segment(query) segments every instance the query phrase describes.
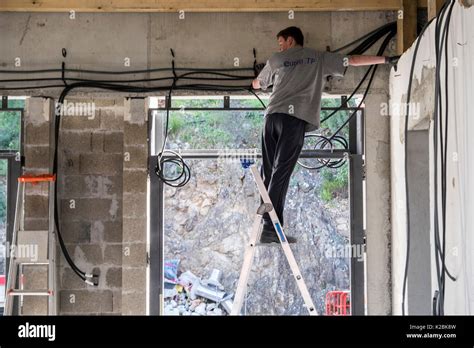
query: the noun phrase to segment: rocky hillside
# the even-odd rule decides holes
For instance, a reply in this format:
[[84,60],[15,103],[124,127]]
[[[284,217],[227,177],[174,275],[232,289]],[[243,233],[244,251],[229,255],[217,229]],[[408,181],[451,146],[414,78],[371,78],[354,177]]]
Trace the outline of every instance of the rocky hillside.
[[[165,259],[180,259],[180,272],[189,271],[206,279],[214,268],[223,272],[222,282],[227,292],[235,291],[242,264],[244,251],[259,199],[257,190],[250,171],[244,171],[239,163],[213,160],[199,161],[189,161],[193,175],[188,185],[180,189],[165,188]],[[288,193],[285,214],[285,232],[298,238],[298,243],[291,246],[319,313],[323,313],[326,293],[332,290],[348,290],[350,285],[349,276],[349,259],[341,251],[348,244],[349,230],[349,208],[347,199],[337,198],[327,202],[320,199],[321,178],[317,172],[297,167],[293,175]],[[249,290],[245,308],[247,315],[306,315],[306,310],[281,248],[275,245],[258,247],[249,285]]]

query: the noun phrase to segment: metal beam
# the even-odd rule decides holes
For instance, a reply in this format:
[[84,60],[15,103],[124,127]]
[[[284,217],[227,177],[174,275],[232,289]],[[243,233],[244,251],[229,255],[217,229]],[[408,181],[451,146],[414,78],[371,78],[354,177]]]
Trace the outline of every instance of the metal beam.
[[287,11],[291,10],[298,11],[365,11],[396,10],[400,8],[399,0],[291,0],[285,1],[263,0],[237,0],[233,1],[223,0],[167,0],[163,1],[149,0],[72,0],[68,1],[60,0],[1,0],[0,5],[0,11],[31,12],[68,12],[72,10],[82,12],[175,12],[179,11],[198,12],[234,12]]

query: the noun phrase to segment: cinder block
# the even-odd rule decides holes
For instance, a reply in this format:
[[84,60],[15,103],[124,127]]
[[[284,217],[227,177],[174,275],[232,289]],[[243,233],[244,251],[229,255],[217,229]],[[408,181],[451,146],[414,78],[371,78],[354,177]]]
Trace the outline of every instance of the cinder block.
[[68,131],[62,131],[60,135],[65,141],[62,142],[62,148],[68,150],[72,152],[78,152],[82,153],[85,152],[89,152],[92,150],[91,137],[91,132],[89,131],[76,132]]
[[133,193],[135,194],[123,193],[123,217],[136,218],[142,218],[146,217],[146,208],[147,210],[146,201],[146,193]]
[[48,230],[49,226],[49,221],[46,215],[44,218],[25,218],[24,222],[24,226],[25,230]]
[[91,240],[91,221],[70,221],[66,219],[61,219],[61,234],[65,243],[75,244],[78,243],[89,243]]
[[61,213],[62,218],[71,221],[82,221],[109,220],[114,219],[121,214],[121,204],[115,202],[111,199],[89,198],[81,198],[77,199],[61,199]]
[[122,302],[122,290],[120,289],[118,290],[114,290],[113,293],[113,313],[117,314],[121,314]]
[[62,197],[67,198],[96,197],[101,195],[101,183],[102,179],[100,176],[96,176],[90,175],[91,176],[79,175],[68,175],[63,177],[63,190]]
[[146,121],[147,117],[146,99],[135,99],[129,98],[124,101],[125,115],[124,120],[133,123],[142,124]]
[[123,108],[124,106],[124,102],[125,98],[115,98],[115,107],[117,108],[121,107]]
[[74,255],[74,260],[81,260],[84,262],[94,265],[99,265],[103,263],[104,259],[101,246],[94,244],[75,244]]
[[66,267],[61,269],[59,275],[60,273],[60,279],[61,289],[66,290],[71,290],[82,289],[86,288],[86,285],[82,279],[78,277],[74,271],[70,268]]
[[48,196],[49,188],[49,183],[43,182],[44,183],[40,183],[33,185],[28,185],[30,184],[25,185],[25,195],[28,196],[35,195],[44,196]]
[[64,130],[94,130],[100,128],[100,113],[96,111],[94,117],[82,116],[61,116],[61,128]]
[[136,124],[128,122],[124,122],[124,143],[127,145],[147,145],[147,123],[140,124]]
[[112,133],[105,133],[104,136],[104,152],[109,153],[118,153],[122,154],[123,152],[123,145],[124,141],[122,132],[114,132]]
[[129,218],[123,217],[123,242],[128,242],[132,243],[137,242],[142,242],[142,243],[146,241],[146,233],[147,235],[146,226],[146,218]]
[[123,159],[121,154],[110,154],[93,153],[89,154],[80,154],[80,174],[95,174],[112,175],[116,175],[122,172],[123,168]]
[[47,311],[48,301],[47,297],[34,296],[30,296],[24,298],[23,306],[21,315],[25,316],[46,315],[47,315]]
[[141,170],[127,170],[123,172],[123,192],[130,193],[147,193],[147,172],[145,168]]
[[123,254],[122,263],[123,267],[146,267],[146,254],[147,252],[146,243],[123,243]]
[[43,171],[47,172],[49,168],[50,164],[49,157],[50,153],[49,150],[50,150],[49,146],[26,145],[24,149],[25,157],[25,166],[30,169],[37,168],[46,169]]
[[[23,274],[24,290],[47,289],[47,266],[24,266],[23,270]],[[23,309],[22,315],[47,315],[47,301],[46,297],[41,298],[39,297],[34,297],[30,296],[24,298]]]
[[104,133],[102,132],[93,132],[91,138],[91,140],[92,152],[96,153],[99,152],[103,152],[104,148]]
[[31,123],[37,125],[44,123],[49,121],[49,115],[44,113],[44,107],[45,99],[40,97],[32,97],[26,99],[25,108],[25,123]]
[[122,175],[118,174],[120,175],[110,176],[102,176],[101,179],[101,195],[104,197],[117,196],[115,197],[122,196],[123,190],[123,182]]
[[32,195],[25,197],[25,218],[48,218],[49,214],[48,205],[48,197],[41,195]]
[[110,244],[105,246],[104,257],[104,264],[117,265],[121,265],[122,263],[122,245],[120,244]]
[[83,290],[64,290],[60,292],[60,309],[61,313],[107,313],[113,311],[113,294],[111,290],[97,290],[93,291]]
[[47,121],[37,125],[30,123],[25,123],[25,144],[33,145],[37,146],[41,145],[45,146],[49,146],[50,134],[50,125]]
[[132,291],[134,292],[122,292],[122,315],[146,315],[146,292]]
[[60,154],[59,162],[60,164],[60,174],[63,175],[68,175],[79,174],[79,169],[80,165],[79,154],[66,150],[63,149]]
[[122,221],[120,220],[118,221],[111,221],[103,222],[104,226],[103,237],[105,242],[114,243],[121,243],[123,239],[122,232]]
[[125,291],[146,291],[146,267],[138,267],[130,268],[126,267],[122,269],[122,289]]
[[109,288],[121,288],[122,286],[122,268],[120,267],[112,267],[107,270],[106,275],[106,286]]
[[132,146],[124,145],[124,164],[123,168],[130,169],[142,169],[147,168],[148,152],[148,148],[145,146]]
[[111,131],[123,131],[124,127],[124,120],[123,122],[124,114],[123,107],[117,107],[114,109],[101,109],[100,112],[101,122],[101,126],[100,126],[102,130]]
[[94,98],[93,101],[94,105],[95,103],[96,108],[105,108],[112,107],[116,104],[116,100],[112,98]]
[[23,266],[24,282],[24,290],[41,289],[46,289],[48,284],[47,279],[47,266],[35,266]]

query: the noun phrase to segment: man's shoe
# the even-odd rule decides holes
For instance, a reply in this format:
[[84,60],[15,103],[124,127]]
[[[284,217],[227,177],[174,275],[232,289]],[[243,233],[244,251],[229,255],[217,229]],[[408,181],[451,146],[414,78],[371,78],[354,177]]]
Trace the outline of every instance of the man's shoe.
[[[268,228],[265,224],[264,226],[261,235],[260,239],[260,243],[265,244],[276,243],[280,243],[280,241],[275,231],[274,230],[273,226],[269,226]],[[291,236],[285,235],[286,239],[288,243],[292,244],[297,242],[296,238]]]

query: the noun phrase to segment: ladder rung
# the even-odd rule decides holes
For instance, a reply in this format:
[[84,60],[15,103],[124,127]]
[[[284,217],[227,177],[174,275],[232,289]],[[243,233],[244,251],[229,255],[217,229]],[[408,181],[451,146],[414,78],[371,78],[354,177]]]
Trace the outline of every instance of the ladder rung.
[[26,290],[14,289],[10,289],[7,293],[7,295],[12,296],[19,296],[23,295],[32,296],[49,296],[53,295],[53,291],[47,290]]
[[49,265],[49,262],[25,262],[15,261],[17,265],[28,266],[45,266]]
[[44,175],[24,175],[19,177],[17,181],[24,183],[31,183],[48,182],[55,181],[57,175],[53,174],[46,174]]

